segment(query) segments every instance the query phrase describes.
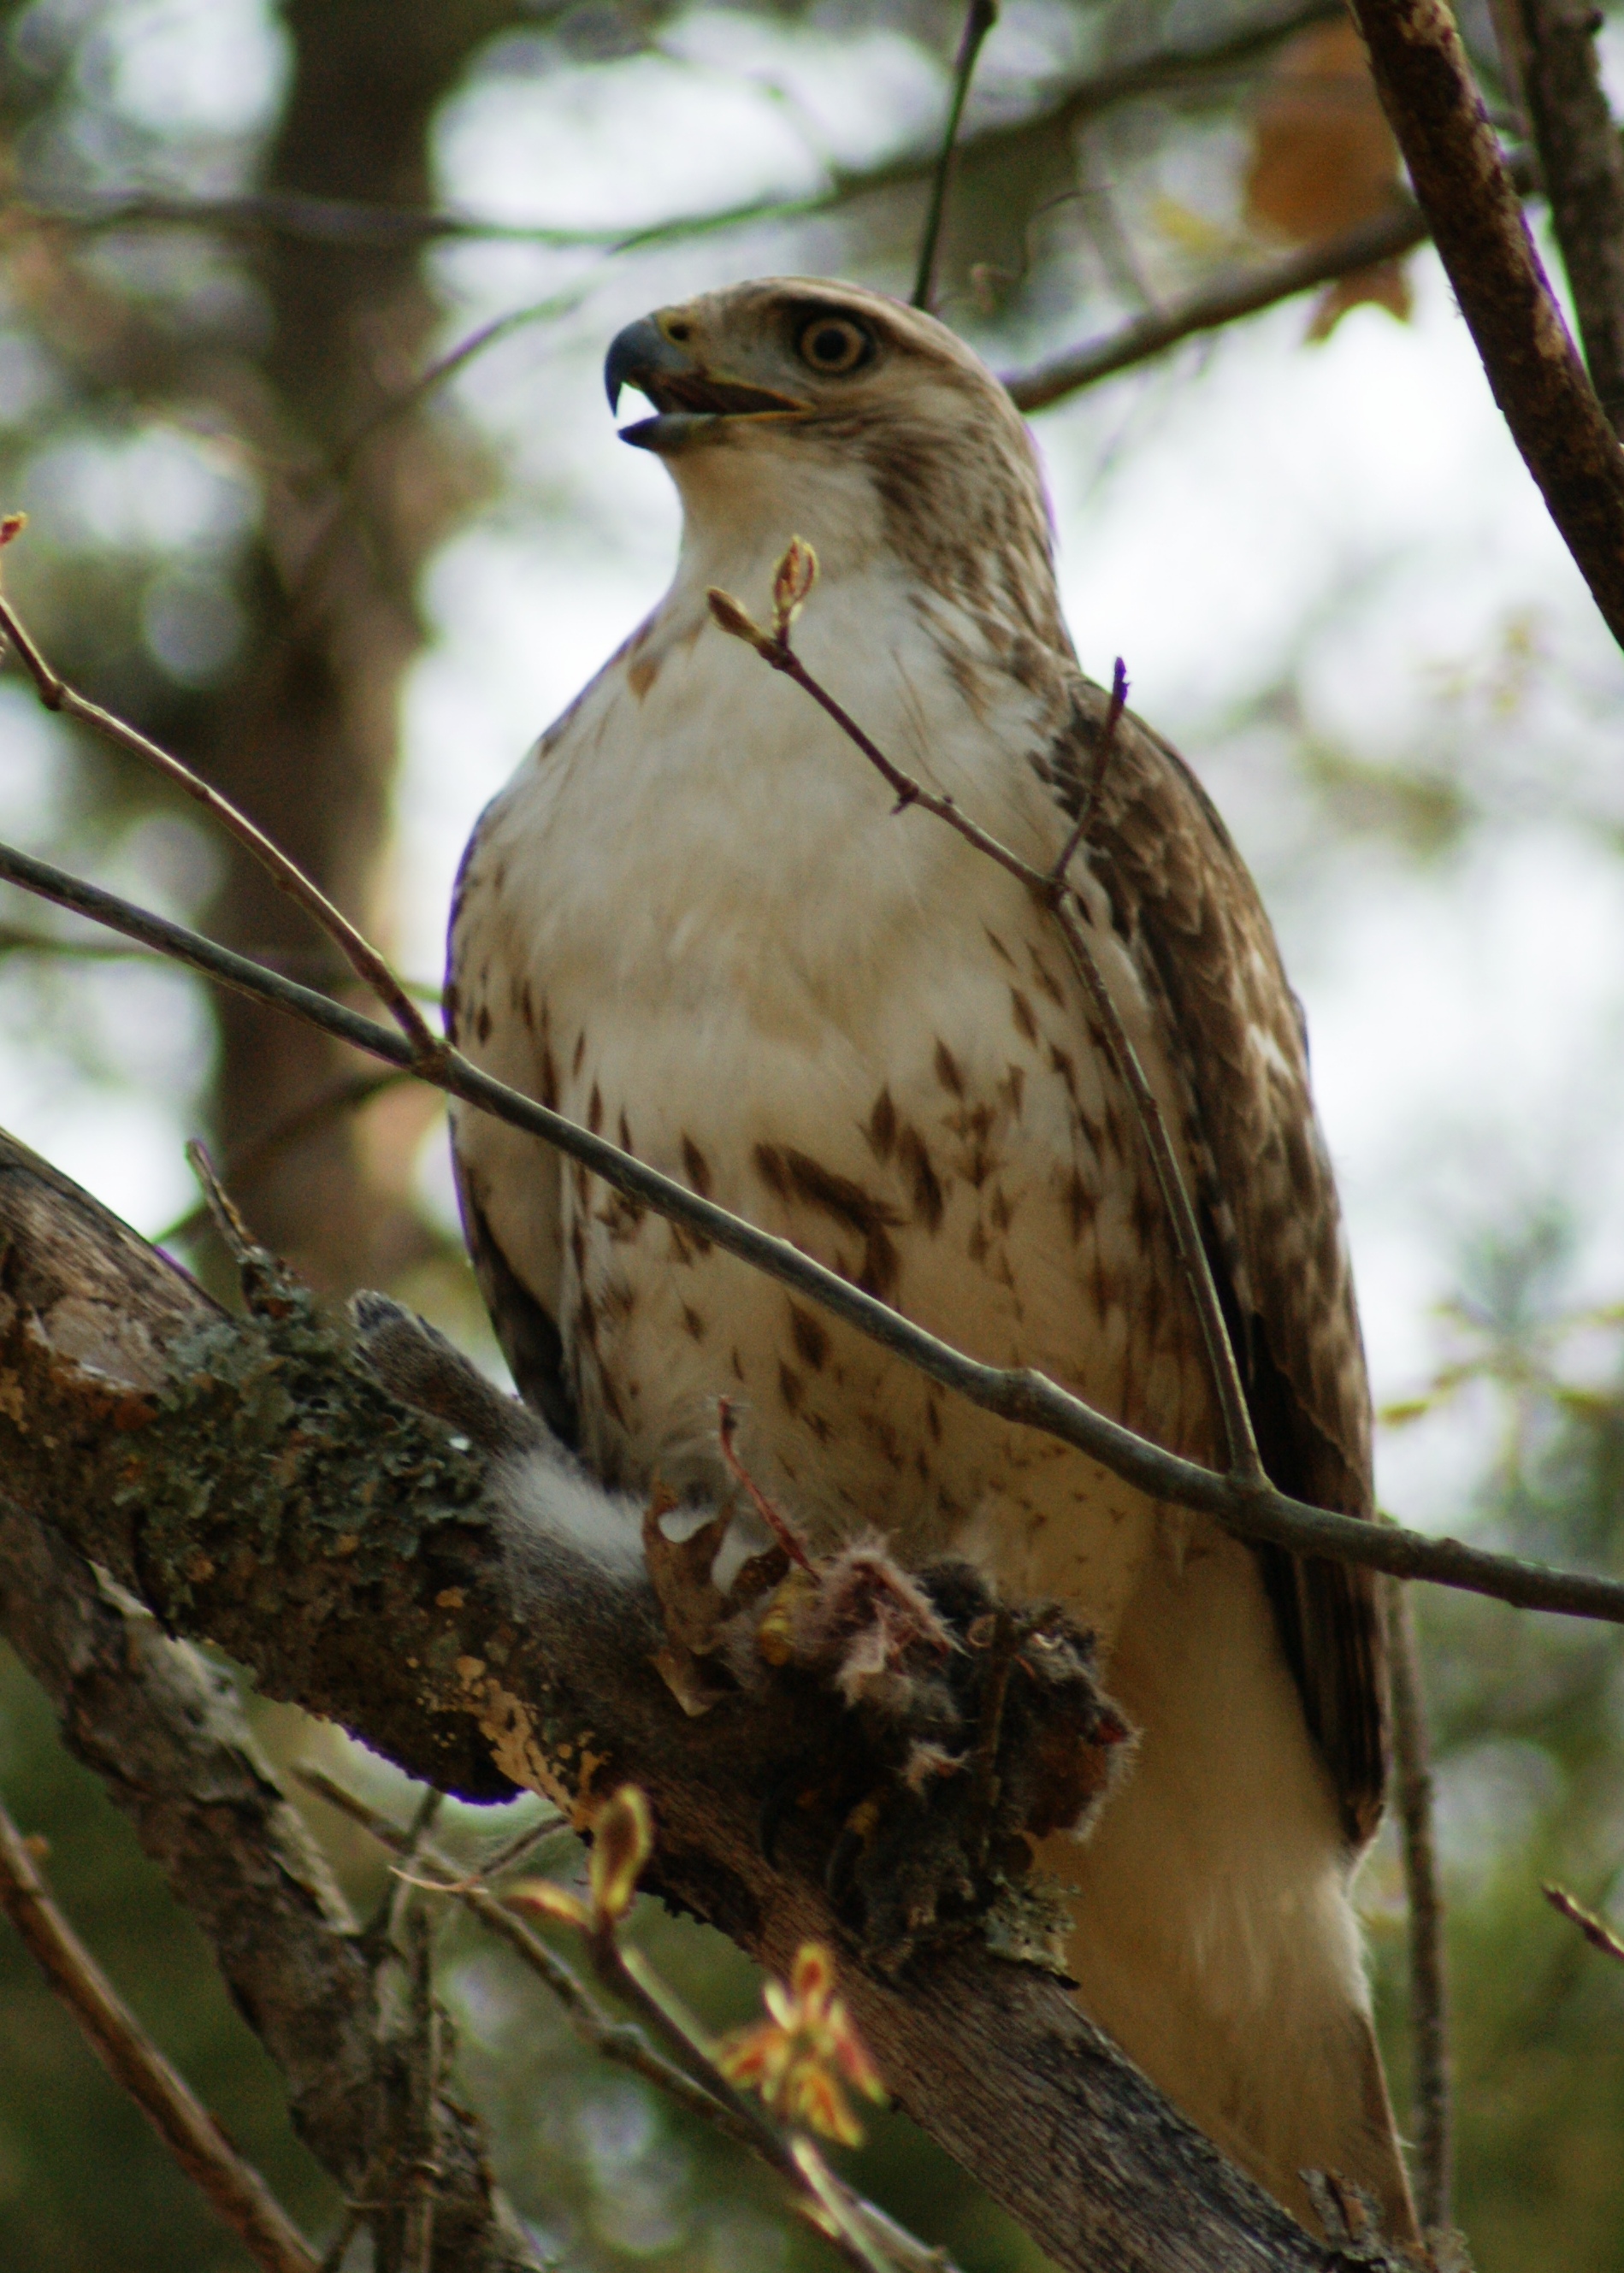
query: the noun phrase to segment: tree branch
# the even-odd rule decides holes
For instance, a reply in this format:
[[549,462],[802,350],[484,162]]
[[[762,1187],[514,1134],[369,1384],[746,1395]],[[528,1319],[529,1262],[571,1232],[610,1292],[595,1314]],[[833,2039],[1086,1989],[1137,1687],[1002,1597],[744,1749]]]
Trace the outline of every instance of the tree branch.
[[33,1856],[5,1809],[0,1804],[0,1905],[114,2080],[134,2099],[174,2158],[266,2273],[319,2273],[315,2254],[254,2169],[237,2154],[226,2134],[135,2019],[53,1901]]
[[[251,236],[263,233],[318,244],[389,248],[462,240],[530,244],[550,249],[629,251],[767,221],[815,218],[863,197],[926,182],[939,164],[939,149],[911,150],[868,168],[835,170],[826,190],[804,199],[750,201],[719,210],[681,215],[635,230],[500,223],[455,213],[281,191],[210,199],[132,194],[56,205],[19,199],[10,207],[11,219],[47,227],[95,232],[140,225],[204,229]],[[985,126],[959,143],[960,154],[994,161],[1023,137],[1066,131],[1125,102],[1197,86],[1252,64],[1304,28],[1339,16],[1342,0],[1297,0],[1297,4],[1265,11],[1240,27],[1132,56],[1055,92],[1019,120]]]
[[[339,1721],[434,1787],[492,1798],[517,1783],[548,1793],[579,1820],[627,1774],[648,1791],[658,1833],[651,1888],[718,1925],[781,1975],[802,1941],[844,1939],[824,1894],[817,1842],[793,1819],[771,1864],[761,1851],[757,1815],[834,1700],[738,1697],[693,1720],[679,1710],[650,1662],[663,1632],[640,1564],[610,1564],[584,1551],[568,1522],[548,1526],[548,1491],[581,1511],[582,1480],[553,1464],[538,1421],[467,1376],[498,1417],[481,1444],[395,1399],[351,1344],[284,1281],[264,1317],[236,1322],[85,1195],[19,1146],[0,1157],[0,1447],[11,1491],[68,1542],[138,1589],[170,1629],[208,1637],[252,1669],[262,1690]],[[1341,2262],[1217,2155],[1088,2024],[1052,1980],[964,1943],[923,1959],[905,1987],[853,1968],[846,1979],[854,2018],[898,2097],[1073,2273],[1193,2273],[1214,2266],[1329,2273]]]
[[1515,76],[1528,111],[1591,381],[1614,431],[1624,431],[1624,151],[1601,81],[1595,43],[1601,19],[1586,0],[1512,0],[1503,13],[1515,20],[1514,36],[1520,32]]
[[1245,1492],[1267,1485],[1231,1342],[1197,1218],[1161,1108],[1095,959],[1086,926],[1067,881],[1067,871],[1091,819],[1094,796],[1121,724],[1128,682],[1120,657],[1106,719],[1101,726],[1093,782],[1054,866],[1046,872],[1032,865],[967,815],[951,795],[935,795],[897,766],[796,656],[789,641],[790,629],[816,577],[816,559],[810,547],[793,536],[774,575],[775,625],[771,634],[753,621],[736,599],[716,587],[707,594],[711,614],[723,631],[746,642],[774,671],[790,679],[831,717],[896,795],[895,814],[914,806],[938,819],[1031,891],[1055,918],[1073,968],[1104,1031],[1109,1059],[1128,1095],[1162,1198],[1176,1252],[1194,1308],[1223,1429],[1229,1479]]
[[[389,2138],[395,2077],[378,2046],[376,1985],[341,1894],[249,1732],[234,1686],[189,1647],[166,1641],[149,1614],[98,1583],[82,1557],[12,1499],[0,1498],[0,1626],[50,1700],[68,1748],[98,1775],[210,1943],[232,1996],[282,2074],[294,2127],[348,2199],[365,2197],[380,2142]],[[480,2127],[462,2110],[448,2107],[441,2134],[439,2205],[444,2251],[439,2273],[535,2273],[536,2259],[492,2185]]]
[[1380,97],[1494,395],[1548,508],[1614,638],[1624,645],[1624,457],[1573,345],[1536,252],[1508,169],[1474,86],[1463,48],[1444,0],[1351,0]]
[[1105,337],[1060,351],[1025,371],[1005,374],[1004,382],[1019,409],[1030,414],[1164,352],[1191,337],[1218,329],[1368,266],[1401,256],[1428,240],[1430,230],[1420,209],[1406,199],[1396,202],[1392,212],[1288,254],[1219,277],[1163,308],[1154,309]]
[[1030,1369],[999,1369],[972,1360],[789,1244],[726,1212],[606,1141],[490,1077],[452,1048],[425,1071],[403,1037],[198,934],[11,847],[0,844],[0,878],[162,950],[171,959],[312,1024],[545,1141],[618,1189],[745,1261],[982,1408],[1071,1444],[1154,1498],[1212,1515],[1238,1537],[1272,1542],[1298,1554],[1325,1556],[1506,1601],[1515,1605],[1624,1624],[1624,1582],[1575,1573],[1313,1507],[1266,1485],[1249,1488],[1154,1445]]
[[998,0],[969,0],[954,70],[953,85],[939,158],[935,170],[922,231],[911,304],[928,311],[932,306],[938,243],[952,172],[956,142],[969,88],[982,45],[998,19]]
[[[1391,211],[1287,254],[1218,277],[1164,307],[1153,310],[1103,338],[1060,351],[1026,370],[1006,374],[1004,382],[1018,407],[1029,414],[1161,355],[1189,338],[1214,331],[1372,265],[1397,259],[1430,240],[1432,232],[1425,215],[1410,198],[1396,198]],[[1521,153],[1507,162],[1518,194],[1529,193],[1535,185],[1535,168]]]
[[1555,1885],[1546,1884],[1541,1889],[1553,1908],[1577,1926],[1586,1940],[1594,1947],[1616,1962],[1624,1963],[1624,1941],[1600,1918],[1580,1904],[1571,1894]]
[[1409,1912],[1410,1997],[1413,2076],[1411,2099],[1417,2212],[1424,2233],[1436,2240],[1452,2230],[1453,2140],[1443,1900],[1433,1830],[1433,1789],[1417,1635],[1410,1596],[1391,1583],[1385,1589],[1394,1734],[1394,1799],[1402,1856]]
[[[279,889],[299,904],[337,947],[357,976],[386,1007],[421,1054],[432,1058],[440,1042],[383,957],[295,863],[233,804],[177,759],[121,718],[78,693],[52,668],[4,595],[0,592],[0,633],[27,671],[42,707],[86,724],[103,739],[140,760],[207,811],[264,870]],[[21,534],[24,515],[0,516],[0,549]]]

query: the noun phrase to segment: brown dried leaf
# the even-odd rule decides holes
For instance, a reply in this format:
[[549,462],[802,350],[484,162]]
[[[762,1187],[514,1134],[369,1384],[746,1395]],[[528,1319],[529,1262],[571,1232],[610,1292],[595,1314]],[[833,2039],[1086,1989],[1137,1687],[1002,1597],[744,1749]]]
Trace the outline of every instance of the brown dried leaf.
[[657,1484],[643,1518],[643,1542],[646,1564],[671,1643],[679,1650],[703,1654],[713,1647],[717,1627],[725,1613],[724,1601],[710,1575],[731,1520],[731,1511],[725,1511],[681,1540],[673,1540],[665,1533],[661,1519],[679,1504],[664,1487]]
[[721,1629],[751,1602],[777,1585],[789,1565],[787,1557],[776,1546],[745,1561],[726,1596],[714,1585],[713,1568],[733,1518],[729,1507],[680,1542],[666,1535],[660,1519],[679,1503],[658,1484],[644,1515],[643,1534],[645,1561],[664,1621],[668,1642],[650,1661],[687,1715],[698,1718],[729,1691],[711,1677],[702,1661],[718,1648]]
[[[1400,187],[1398,149],[1380,103],[1359,37],[1350,20],[1312,27],[1282,47],[1255,105],[1252,124],[1252,152],[1245,179],[1244,216],[1250,227],[1297,245],[1320,242],[1390,210]],[[1383,263],[1337,281],[1318,302],[1308,337],[1322,341],[1349,308],[1365,303],[1380,304],[1403,321],[1410,312],[1410,292],[1401,263]]]
[[1342,315],[1357,305],[1373,304],[1384,307],[1401,322],[1408,322],[1414,304],[1407,266],[1402,260],[1389,260],[1354,271],[1328,286],[1315,304],[1305,337],[1312,344],[1327,339]]
[[1252,154],[1245,185],[1245,217],[1250,223],[1301,244],[1335,234],[1389,208],[1398,185],[1398,150],[1379,101],[1357,30],[1350,20],[1312,27],[1282,47],[1258,98],[1252,121]]

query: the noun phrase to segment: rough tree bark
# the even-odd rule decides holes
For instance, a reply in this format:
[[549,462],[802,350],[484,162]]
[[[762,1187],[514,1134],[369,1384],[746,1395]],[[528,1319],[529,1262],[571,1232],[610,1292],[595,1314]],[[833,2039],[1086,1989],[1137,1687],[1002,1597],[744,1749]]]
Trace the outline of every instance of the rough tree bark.
[[[385,2193],[391,2184],[392,2126],[403,2105],[402,2052],[380,2026],[380,1981],[324,1861],[254,1742],[232,1684],[188,1647],[165,1640],[150,1615],[94,1576],[82,1555],[13,1501],[0,1497],[0,1627],[50,1700],[69,1751],[96,1773],[208,1939],[227,1985],[283,2076],[294,2126],[350,2200]],[[438,2141],[440,2254],[436,2266],[460,2273],[534,2273],[537,2260],[493,2189],[477,2121],[442,2101]],[[381,2220],[382,2265],[390,2262],[395,2235]]]
[[[757,1699],[687,1719],[649,1662],[663,1635],[642,1572],[615,1574],[513,1507],[503,1469],[447,1424],[390,1396],[342,1329],[279,1297],[283,1317],[237,1321],[66,1180],[9,1140],[0,1145],[0,1446],[10,1494],[59,1541],[102,1564],[174,1632],[208,1637],[251,1668],[263,1690],[340,1721],[419,1777],[470,1797],[498,1797],[516,1783],[548,1792],[580,1819],[623,1776],[649,1792],[659,1831],[650,1889],[713,1924],[780,1972],[804,1939],[844,1939],[821,1887],[821,1859],[788,1830],[775,1864],[761,1852],[759,1810],[805,1729]],[[1061,2266],[1089,2273],[1207,2273],[1214,2266],[1327,2273],[1344,2259],[1304,2232],[1192,2130],[1079,2014],[1052,1979],[959,1944],[894,1983],[846,1965],[853,2009],[899,2101],[1026,2225]],[[514,1407],[515,1430],[538,1426]]]
[[1482,105],[1455,21],[1444,0],[1350,0],[1380,94],[1439,252],[1508,429],[1615,640],[1624,646],[1624,456],[1575,350],[1539,261],[1508,166]]
[[1595,39],[1603,19],[1585,0],[1509,0],[1504,13],[1516,51],[1512,60],[1516,81],[1527,107],[1549,199],[1552,221],[1568,274],[1590,377],[1615,432],[1624,430],[1624,153],[1600,78]]

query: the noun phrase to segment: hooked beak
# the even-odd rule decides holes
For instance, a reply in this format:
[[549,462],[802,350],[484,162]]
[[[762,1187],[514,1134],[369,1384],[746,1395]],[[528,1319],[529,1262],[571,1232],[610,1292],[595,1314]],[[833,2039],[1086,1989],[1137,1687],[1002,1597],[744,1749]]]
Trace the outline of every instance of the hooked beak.
[[620,430],[621,440],[663,455],[717,430],[723,421],[742,416],[782,416],[803,411],[808,407],[792,397],[768,389],[710,375],[682,346],[668,339],[654,319],[644,317],[625,326],[612,341],[604,367],[605,386],[612,412],[616,412],[621,390],[629,386],[644,394],[654,406],[655,415]]

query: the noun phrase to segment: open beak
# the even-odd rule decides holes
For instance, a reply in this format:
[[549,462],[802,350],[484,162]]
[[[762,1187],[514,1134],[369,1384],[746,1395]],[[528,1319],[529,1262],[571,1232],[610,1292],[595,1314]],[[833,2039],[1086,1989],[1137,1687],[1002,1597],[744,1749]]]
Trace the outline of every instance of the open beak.
[[613,341],[605,363],[605,386],[612,412],[617,411],[621,390],[629,386],[643,393],[654,406],[655,415],[620,430],[621,440],[664,454],[714,431],[722,420],[743,416],[782,416],[805,411],[807,405],[788,395],[710,373],[681,346],[669,340],[652,319],[642,318],[626,326]]

